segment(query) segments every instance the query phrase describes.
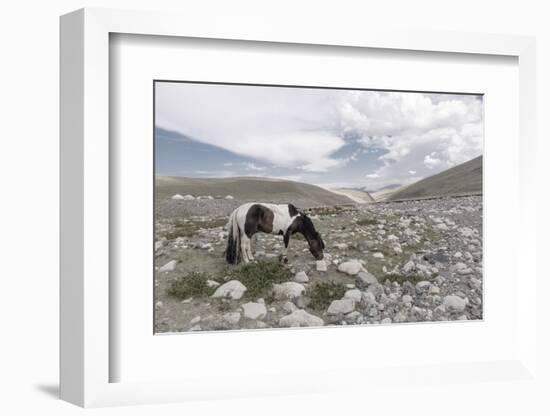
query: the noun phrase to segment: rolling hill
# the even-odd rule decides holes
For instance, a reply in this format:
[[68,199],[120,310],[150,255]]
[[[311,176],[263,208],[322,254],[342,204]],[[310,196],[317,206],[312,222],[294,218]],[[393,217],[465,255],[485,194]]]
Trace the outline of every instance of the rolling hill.
[[229,195],[240,201],[256,201],[278,203],[292,203],[300,207],[309,207],[354,204],[352,200],[344,195],[338,194],[314,185],[286,180],[257,177],[204,178],[198,178],[163,176],[157,176],[156,181],[156,197],[162,199],[170,198],[174,193],[183,195],[190,194],[194,196],[207,195],[218,197]]
[[411,199],[417,199],[442,196],[453,196],[482,193],[482,155],[469,161],[429,177],[423,179],[408,186],[398,190],[389,196],[387,200],[391,201]]

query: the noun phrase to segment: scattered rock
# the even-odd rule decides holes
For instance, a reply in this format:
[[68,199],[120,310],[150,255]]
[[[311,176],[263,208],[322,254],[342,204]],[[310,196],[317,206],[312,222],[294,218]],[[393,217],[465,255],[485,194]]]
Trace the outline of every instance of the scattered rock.
[[378,283],[377,279],[374,275],[370,273],[365,271],[362,271],[357,274],[356,281],[357,286],[363,288],[369,285],[374,283]]
[[359,272],[363,270],[363,267],[359,261],[355,260],[344,262],[338,265],[338,271],[345,273],[349,275],[355,275],[359,273]]
[[421,281],[417,283],[415,288],[418,293],[423,293],[428,291],[431,286],[431,283],[428,281]]
[[237,300],[241,298],[247,289],[240,281],[236,280],[232,280],[226,283],[225,283],[217,288],[212,297],[217,298],[229,298]]
[[362,297],[362,293],[360,290],[356,289],[350,289],[345,292],[344,297],[346,299],[351,299],[355,302],[360,302]]
[[344,243],[338,243],[334,245],[334,247],[340,250],[344,250],[348,249],[348,245]]
[[337,300],[332,301],[332,302],[327,310],[327,314],[332,315],[346,314],[354,310],[355,306],[355,301],[351,299],[343,299]]
[[384,254],[380,252],[376,252],[372,254],[372,257],[382,259],[384,258]]
[[403,295],[402,298],[402,302],[405,303],[412,303],[413,299],[412,296],[408,295]]
[[413,261],[409,261],[403,266],[403,270],[405,273],[409,273],[415,270],[415,264]]
[[317,261],[316,262],[316,270],[320,272],[326,272],[327,270],[327,266],[325,261],[323,260],[319,260]]
[[309,279],[306,273],[307,272],[301,271],[297,273],[296,274],[294,277],[294,281],[300,283],[305,283],[309,282]]
[[283,310],[288,313],[291,313],[297,310],[299,310],[298,309],[294,303],[290,301],[287,301],[283,306]]
[[373,294],[376,297],[384,293],[384,288],[381,284],[377,283],[373,283],[375,284],[371,284],[367,289],[367,292],[369,292]]
[[449,295],[444,298],[443,304],[447,310],[455,312],[463,312],[466,306],[466,301],[463,299],[455,295]]
[[305,293],[305,288],[302,284],[295,282],[287,282],[279,284],[273,284],[273,295],[275,299],[280,300],[289,299],[293,299],[302,295]]
[[231,325],[235,325],[239,322],[241,315],[239,312],[227,312],[229,313],[225,313],[222,318],[227,324]]
[[314,315],[310,314],[303,309],[299,309],[286,316],[282,317],[279,322],[280,327],[299,327],[320,326],[324,326],[324,321],[320,318]]
[[171,199],[174,200],[183,200],[184,198],[183,196],[179,194],[176,194],[172,196]]
[[440,292],[440,288],[438,286],[432,285],[431,285],[429,289],[429,294],[435,295],[433,294],[439,294]]
[[242,305],[243,312],[243,316],[246,318],[255,320],[256,319],[261,319],[265,317],[267,313],[267,311],[264,303],[259,303],[249,302]]
[[190,325],[192,326],[199,323],[201,320],[201,316],[197,316],[192,319],[191,318]]
[[171,260],[162,266],[159,270],[159,272],[163,272],[174,271],[176,267],[177,263],[177,261],[175,260]]

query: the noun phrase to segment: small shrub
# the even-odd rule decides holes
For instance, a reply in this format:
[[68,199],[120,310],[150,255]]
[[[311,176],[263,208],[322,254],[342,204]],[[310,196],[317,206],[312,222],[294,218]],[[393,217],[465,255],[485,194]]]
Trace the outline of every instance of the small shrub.
[[208,274],[199,272],[191,272],[179,277],[171,282],[167,291],[168,295],[178,299],[183,300],[192,297],[210,296],[214,292],[215,288],[210,288],[207,283],[207,281],[210,277]]
[[346,292],[346,288],[344,285],[331,281],[329,282],[322,282],[315,284],[312,288],[308,290],[308,295],[310,299],[309,306],[316,310],[325,310],[330,305],[333,300],[337,300],[342,298]]
[[377,224],[377,220],[373,219],[365,218],[357,221],[357,225],[363,226],[368,225],[373,225]]
[[175,222],[173,230],[168,232],[164,235],[166,239],[171,240],[181,237],[191,237],[197,233],[199,229],[204,229],[221,227],[226,225],[227,221],[226,219],[221,218],[219,219],[214,219],[205,221],[187,222]]
[[262,260],[253,263],[249,263],[238,266],[230,271],[230,276],[235,279],[240,281],[247,289],[244,297],[254,299],[261,296],[266,296],[273,283],[281,283],[290,280],[291,276],[291,272],[278,261],[272,261]]

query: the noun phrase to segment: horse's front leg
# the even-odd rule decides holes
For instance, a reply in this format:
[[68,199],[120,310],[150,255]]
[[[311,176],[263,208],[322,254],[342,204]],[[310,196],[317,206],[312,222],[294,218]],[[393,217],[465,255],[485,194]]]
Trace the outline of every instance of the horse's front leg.
[[280,259],[284,264],[288,263],[288,258],[287,256],[288,252],[288,248],[290,240],[290,233],[285,233],[284,238],[284,246]]

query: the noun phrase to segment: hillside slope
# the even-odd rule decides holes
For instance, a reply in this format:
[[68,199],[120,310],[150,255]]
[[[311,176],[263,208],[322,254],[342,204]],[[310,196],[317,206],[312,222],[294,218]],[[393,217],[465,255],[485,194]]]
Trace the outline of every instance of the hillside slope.
[[314,185],[303,183],[269,178],[247,177],[212,178],[164,177],[160,176],[156,178],[156,197],[162,199],[170,198],[174,193],[183,195],[190,194],[194,196],[207,195],[218,197],[229,195],[240,201],[251,201],[281,203],[292,203],[300,207],[309,207],[353,204],[352,200],[345,196],[334,193]]
[[469,161],[432,176],[423,179],[419,181],[393,193],[388,199],[392,201],[407,199],[415,199],[442,196],[448,196],[470,194],[478,194],[482,193],[482,155]]
[[343,195],[360,204],[371,203],[375,202],[375,199],[368,192],[356,189],[346,188],[338,188],[334,189],[330,189],[331,192],[341,195]]

